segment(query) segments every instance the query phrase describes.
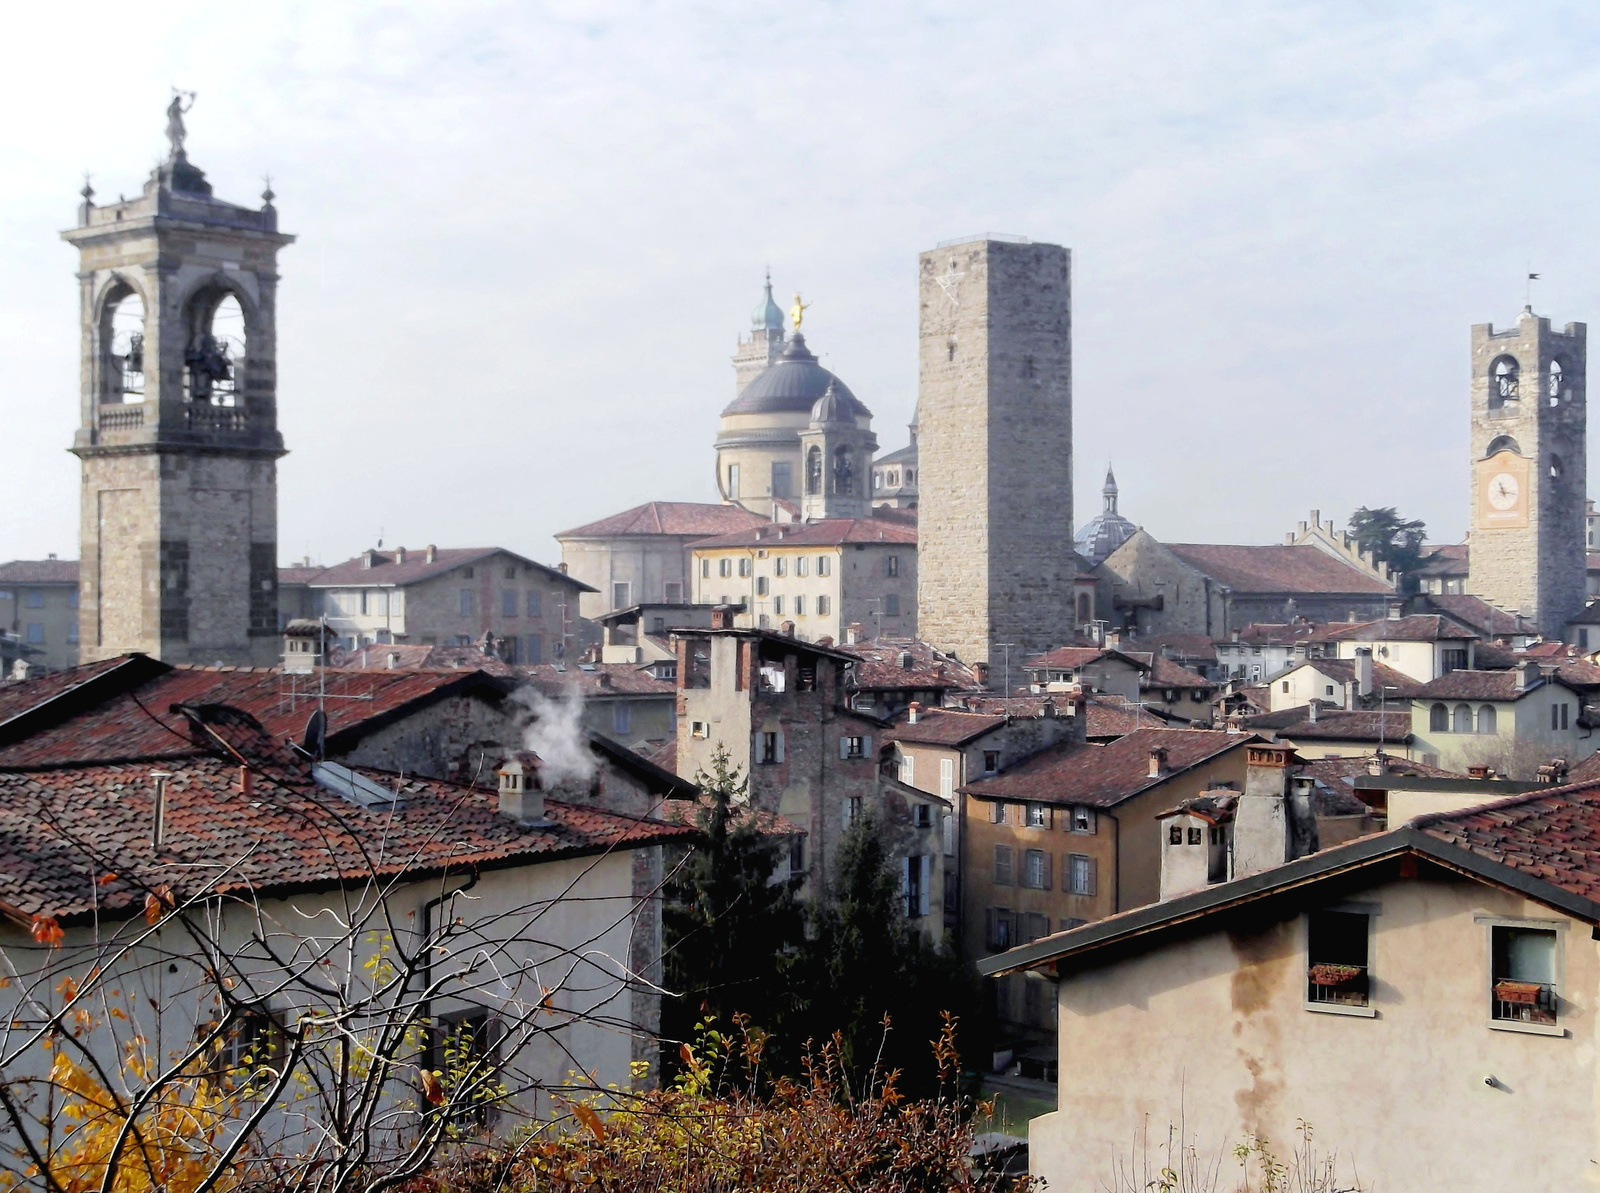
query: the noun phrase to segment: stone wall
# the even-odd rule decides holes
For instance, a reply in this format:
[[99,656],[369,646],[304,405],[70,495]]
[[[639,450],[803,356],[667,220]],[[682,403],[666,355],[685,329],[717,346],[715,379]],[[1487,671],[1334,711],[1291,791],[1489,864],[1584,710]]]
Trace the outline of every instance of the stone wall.
[[997,642],[1010,642],[1017,654],[1037,653],[1063,641],[1071,633],[1074,556],[1072,497],[1070,254],[1060,246],[981,240],[922,253],[919,271],[920,632],[924,638],[966,662],[993,661]]

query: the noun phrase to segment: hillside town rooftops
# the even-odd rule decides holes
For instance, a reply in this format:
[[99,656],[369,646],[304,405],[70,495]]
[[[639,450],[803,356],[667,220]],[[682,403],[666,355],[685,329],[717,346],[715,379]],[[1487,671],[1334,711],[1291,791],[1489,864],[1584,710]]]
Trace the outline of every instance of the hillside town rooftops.
[[1420,642],[1475,639],[1480,635],[1447,617],[1436,614],[1415,614],[1396,618],[1385,618],[1346,626],[1328,633],[1326,638],[1331,641],[1407,641]]
[[[1161,728],[1137,730],[1106,745],[1062,745],[1046,749],[995,776],[968,784],[961,790],[981,798],[1111,807],[1175,775],[1259,738],[1220,731]],[[1163,764],[1157,773],[1152,757],[1155,751],[1165,751]]]

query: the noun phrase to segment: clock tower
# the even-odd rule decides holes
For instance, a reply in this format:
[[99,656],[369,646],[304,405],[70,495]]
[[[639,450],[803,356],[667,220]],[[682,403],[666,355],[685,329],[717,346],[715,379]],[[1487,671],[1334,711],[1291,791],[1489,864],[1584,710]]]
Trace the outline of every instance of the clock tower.
[[1514,328],[1499,330],[1487,323],[1472,328],[1471,488],[1468,591],[1504,609],[1529,615],[1541,633],[1558,639],[1585,604],[1586,552],[1585,495],[1586,489],[1585,324],[1570,323],[1560,332],[1526,306]]

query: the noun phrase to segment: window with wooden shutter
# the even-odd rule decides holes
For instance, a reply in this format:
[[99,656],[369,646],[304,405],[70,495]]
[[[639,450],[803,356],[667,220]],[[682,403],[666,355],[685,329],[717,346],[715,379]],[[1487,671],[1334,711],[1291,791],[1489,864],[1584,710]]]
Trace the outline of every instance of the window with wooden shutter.
[[1014,856],[1012,847],[1007,845],[995,845],[994,850],[994,867],[993,880],[996,885],[1014,885]]

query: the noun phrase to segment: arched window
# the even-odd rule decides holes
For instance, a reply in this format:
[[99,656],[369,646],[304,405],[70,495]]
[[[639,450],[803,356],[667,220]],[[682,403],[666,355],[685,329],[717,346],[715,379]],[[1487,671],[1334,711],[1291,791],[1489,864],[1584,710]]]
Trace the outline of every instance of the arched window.
[[822,453],[818,446],[813,445],[807,450],[805,476],[806,494],[811,496],[820,495],[822,491]]
[[142,402],[144,394],[144,333],[145,313],[143,300],[131,287],[121,283],[110,292],[102,313],[101,327],[102,359],[102,379],[101,402],[109,404]]
[[198,294],[191,302],[190,337],[185,353],[185,397],[190,402],[228,407],[240,405],[240,374],[245,361],[247,342],[244,314],[237,298],[230,291],[215,289]]
[[1499,357],[1491,364],[1489,372],[1489,408],[1493,410],[1504,407],[1508,403],[1516,403],[1519,398],[1519,379],[1520,367],[1515,358],[1507,355]]
[[1560,361],[1554,359],[1549,363],[1547,382],[1547,390],[1550,407],[1558,406],[1563,395],[1563,370]]
[[844,445],[835,450],[833,457],[833,467],[832,490],[835,495],[844,496],[853,496],[855,491],[854,469],[850,449]]
[[1077,620],[1081,625],[1090,621],[1091,610],[1090,596],[1086,593],[1079,593],[1077,600]]
[[1521,455],[1520,447],[1515,439],[1510,436],[1503,435],[1495,438],[1490,442],[1485,453],[1485,459],[1489,458],[1501,451],[1509,451]]
[[1497,733],[1497,715],[1494,706],[1485,704],[1479,707],[1477,718],[1477,733],[1491,735]]
[[1449,711],[1443,703],[1434,703],[1430,709],[1430,720],[1429,727],[1431,732],[1441,733],[1449,731]]
[[1562,475],[1563,467],[1563,463],[1560,456],[1552,453],[1549,462],[1549,474],[1551,478],[1558,478]]
[[1463,703],[1456,706],[1453,713],[1453,719],[1452,732],[1458,733],[1469,734],[1473,732],[1474,724],[1472,711],[1469,705]]

